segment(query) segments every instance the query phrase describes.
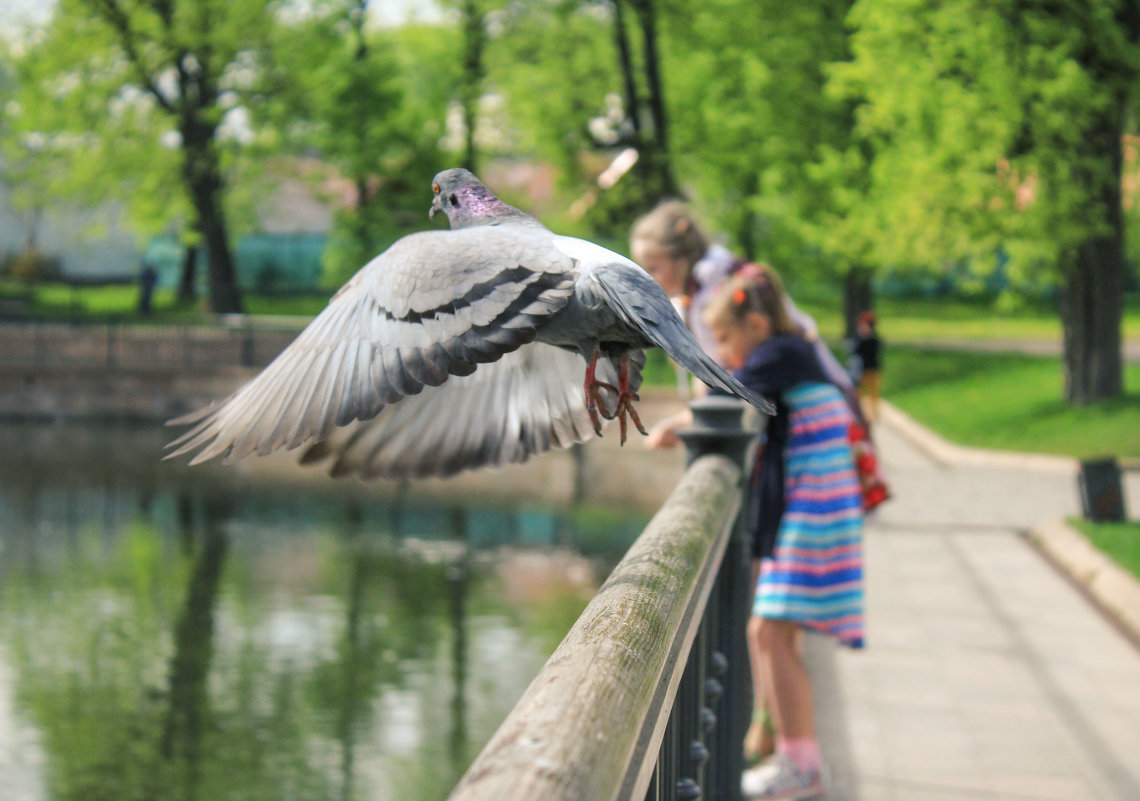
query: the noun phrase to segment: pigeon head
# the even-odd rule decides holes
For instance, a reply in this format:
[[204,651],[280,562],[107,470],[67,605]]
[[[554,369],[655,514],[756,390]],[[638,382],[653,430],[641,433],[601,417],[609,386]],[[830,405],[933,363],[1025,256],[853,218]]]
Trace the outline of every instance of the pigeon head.
[[441,212],[446,214],[452,229],[473,225],[492,223],[507,217],[527,217],[524,213],[500,200],[471,172],[461,167],[441,171],[434,177],[432,187],[434,196],[428,215],[432,217]]

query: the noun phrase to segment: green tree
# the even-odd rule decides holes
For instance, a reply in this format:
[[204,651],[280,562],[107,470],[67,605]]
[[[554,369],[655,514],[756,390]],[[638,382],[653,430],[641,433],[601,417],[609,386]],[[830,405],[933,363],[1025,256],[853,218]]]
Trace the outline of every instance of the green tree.
[[352,185],[352,200],[339,212],[325,259],[325,280],[337,287],[394,239],[423,223],[427,207],[427,177],[439,166],[439,144],[448,100],[436,88],[460,68],[440,70],[430,64],[444,44],[458,40],[455,31],[433,27],[430,38],[421,27],[374,31],[368,27],[366,0],[317,0],[303,18],[280,26],[260,59],[265,68],[259,93],[257,120],[277,132],[286,152],[314,155]]
[[599,149],[610,150],[619,146],[628,134],[616,66],[611,15],[602,3],[560,2],[511,3],[491,16],[493,33],[486,54],[488,90],[504,96],[512,129],[510,143],[514,152],[553,164],[558,170],[562,187],[572,196],[579,197],[592,186],[597,160],[586,157]]
[[1080,405],[1122,393],[1121,328],[1124,262],[1121,190],[1122,145],[1140,54],[1140,4],[1102,0],[1060,4],[1024,0],[933,2],[926,0],[857,0],[852,11],[854,60],[836,73],[839,87],[861,101],[857,124],[874,148],[867,202],[854,211],[850,223],[871,237],[880,262],[991,265],[1000,246],[1010,252],[1015,270],[1053,272],[1061,286],[1065,360],[1065,398]]
[[854,130],[854,102],[827,90],[832,66],[849,59],[849,30],[845,22],[852,0],[813,0],[793,4],[763,0],[745,5],[736,0],[712,0],[699,6],[675,4],[664,17],[670,78],[667,95],[675,122],[673,140],[679,172],[719,230],[728,233],[743,254],[772,262],[790,278],[844,278],[847,316],[853,322],[856,313],[871,303],[869,279],[873,262],[860,232],[845,229],[851,208],[864,202],[867,155]]
[[[226,137],[227,112],[239,108],[243,89],[254,71],[253,46],[265,37],[274,20],[264,0],[145,0],[62,0],[40,39],[22,61],[21,107],[26,113],[25,129],[47,137],[60,157],[69,157],[71,180],[80,186],[111,178],[120,182],[119,192],[132,198],[137,215],[170,218],[172,209],[185,210],[204,247],[209,267],[210,307],[218,313],[241,312],[241,300],[235,279],[225,199],[228,185],[226,149],[244,134],[239,129],[229,141]],[[182,191],[171,196],[171,175],[177,176]]]
[[169,186],[177,180],[177,151],[161,145],[161,136],[170,128],[141,96],[107,80],[102,72],[70,71],[49,41],[28,37],[6,59],[4,113],[0,119],[0,167],[14,207],[24,213],[26,246],[35,249],[39,222],[45,210],[61,203],[95,206],[114,199],[125,203],[131,226],[143,236],[157,234],[171,224],[188,216],[188,206],[180,195],[171,196]]
[[[561,171],[563,185],[586,202],[582,207],[593,236],[624,239],[630,220],[663,197],[679,193],[668,145],[669,116],[664,94],[657,5],[649,0],[549,0],[523,4],[509,4],[493,17],[496,33],[488,48],[488,89],[506,94],[510,118],[518,127],[519,147],[554,161]],[[593,180],[600,166],[627,148],[634,148],[639,156],[629,173],[618,183],[599,193]]]

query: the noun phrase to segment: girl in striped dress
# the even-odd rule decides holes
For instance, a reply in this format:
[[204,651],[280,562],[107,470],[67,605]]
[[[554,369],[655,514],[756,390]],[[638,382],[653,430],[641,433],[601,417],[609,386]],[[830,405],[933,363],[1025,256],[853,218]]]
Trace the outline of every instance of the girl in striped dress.
[[[811,683],[797,641],[804,628],[831,636],[845,646],[862,648],[862,497],[849,443],[850,408],[837,388],[829,382],[812,348],[788,319],[783,293],[775,273],[767,269],[758,275],[734,278],[706,305],[704,320],[716,338],[718,360],[750,388],[775,401],[778,413],[767,421],[765,440],[755,466],[750,513],[753,556],[759,563],[759,575],[748,635],[758,696],[767,700],[776,733],[776,758],[743,774],[744,797],[768,799],[807,799],[824,793],[823,767],[815,732]],[[670,444],[672,430],[653,430],[649,445]],[[673,417],[665,428],[671,429],[683,421]]]

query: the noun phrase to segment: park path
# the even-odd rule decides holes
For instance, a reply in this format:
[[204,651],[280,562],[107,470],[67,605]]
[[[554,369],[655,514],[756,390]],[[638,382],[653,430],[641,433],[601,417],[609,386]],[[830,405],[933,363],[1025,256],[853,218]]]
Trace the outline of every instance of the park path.
[[[866,535],[868,648],[860,653],[840,649],[819,637],[807,637],[806,653],[817,687],[817,720],[833,779],[830,801],[1057,801],[1077,798],[1104,801],[1137,801],[1140,791],[1140,649],[1101,614],[1073,583],[1043,557],[1025,535],[1033,526],[1079,513],[1074,466],[1067,460],[978,455],[954,460],[916,444],[913,430],[887,423],[878,427],[877,436],[896,497],[869,522]],[[1140,481],[1132,477],[1127,492],[1132,510],[1140,500]]]

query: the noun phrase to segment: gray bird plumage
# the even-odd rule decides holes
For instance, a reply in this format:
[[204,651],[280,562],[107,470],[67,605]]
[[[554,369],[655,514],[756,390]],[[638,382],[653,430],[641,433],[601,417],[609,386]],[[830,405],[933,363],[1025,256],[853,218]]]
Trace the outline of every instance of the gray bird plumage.
[[587,440],[595,431],[582,383],[588,365],[596,355],[602,418],[617,415],[623,361],[628,367],[627,403],[640,384],[645,347],[657,345],[702,381],[741,396],[768,413],[771,405],[732,378],[701,350],[653,279],[629,259],[583,240],[555,235],[535,219],[499,200],[469,171],[454,168],[436,175],[431,213],[446,212],[452,230],[419,232],[402,238],[362,268],[331,300],[328,307],[261,373],[225,400],[170,422],[193,426],[170,444],[168,458],[197,450],[191,464],[224,454],[227,461],[313,442],[302,461],[334,457],[332,473],[384,477],[450,475],[460,470],[522,461],[535,454]]

